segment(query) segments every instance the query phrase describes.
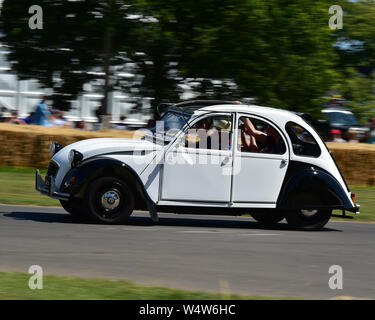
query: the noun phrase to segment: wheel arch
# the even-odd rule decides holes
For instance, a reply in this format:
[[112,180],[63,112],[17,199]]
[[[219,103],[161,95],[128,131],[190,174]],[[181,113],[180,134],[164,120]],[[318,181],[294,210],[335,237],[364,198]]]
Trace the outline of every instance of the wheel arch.
[[70,193],[72,197],[79,198],[83,198],[88,185],[94,180],[100,177],[107,176],[113,176],[122,180],[128,184],[135,192],[136,199],[136,209],[148,209],[150,204],[154,204],[147,192],[141,180],[136,172],[128,165],[118,160],[105,157],[94,157],[84,161],[76,167],[72,168],[66,175],[63,180],[61,186],[61,191],[64,192]]
[[277,208],[282,209],[342,209],[352,207],[347,195],[340,183],[330,174],[326,170],[306,163],[296,162],[290,164],[281,189],[277,202]]

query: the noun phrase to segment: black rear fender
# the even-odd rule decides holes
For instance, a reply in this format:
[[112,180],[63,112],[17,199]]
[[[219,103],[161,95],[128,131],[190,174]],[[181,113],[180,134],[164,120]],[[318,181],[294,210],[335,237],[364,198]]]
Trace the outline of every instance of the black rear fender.
[[353,206],[350,201],[346,192],[337,180],[325,170],[312,165],[291,163],[285,178],[277,203],[277,208],[284,209],[325,209],[337,209],[352,208]]

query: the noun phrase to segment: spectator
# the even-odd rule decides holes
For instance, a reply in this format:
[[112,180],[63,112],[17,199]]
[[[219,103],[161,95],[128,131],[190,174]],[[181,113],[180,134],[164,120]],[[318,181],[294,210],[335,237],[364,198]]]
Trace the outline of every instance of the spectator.
[[51,113],[46,103],[46,101],[49,97],[48,96],[44,96],[42,101],[36,106],[33,122],[33,124],[35,124],[43,126],[53,126],[54,118]]
[[114,129],[124,130],[128,129],[128,127],[126,123],[125,125],[126,116],[122,115],[120,117],[120,123],[117,123],[114,127]]
[[348,142],[351,143],[357,143],[359,142],[356,131],[352,130],[348,130],[347,133]]
[[27,124],[32,124],[33,122],[34,117],[35,113],[36,112],[31,112],[29,116],[23,119],[23,121]]
[[81,120],[81,121],[76,122],[76,128],[79,129],[85,130],[86,128],[86,126],[85,121]]
[[11,113],[6,111],[4,113],[3,111],[0,115],[0,122],[7,123],[9,122],[12,117]]
[[51,112],[54,118],[54,125],[59,126],[68,127],[72,127],[72,123],[69,121],[65,119],[64,114],[63,112],[57,109],[53,109]]
[[342,138],[342,131],[339,129],[332,129],[331,128],[330,133],[332,136],[332,142],[346,143],[347,142],[346,140]]
[[369,131],[368,136],[365,142],[367,143],[374,144],[375,144],[375,118],[371,118],[369,122],[370,132]]
[[18,118],[18,110],[12,110],[11,113],[11,117],[8,122],[12,124],[26,124],[24,120]]

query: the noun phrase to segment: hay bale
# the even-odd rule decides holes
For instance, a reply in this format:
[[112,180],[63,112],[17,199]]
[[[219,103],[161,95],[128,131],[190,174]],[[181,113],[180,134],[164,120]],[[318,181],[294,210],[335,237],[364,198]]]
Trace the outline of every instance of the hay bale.
[[[56,141],[64,145],[68,145],[74,142],[85,139],[103,137],[132,138],[135,131],[119,130],[85,131],[77,129],[54,127],[46,127],[31,125],[15,125],[0,123],[0,166],[16,166],[40,168],[47,168],[50,158],[49,148],[51,142]],[[348,184],[353,185],[375,185],[375,145],[352,143],[326,143],[339,166]]]
[[103,137],[130,138],[134,135],[134,131],[118,130],[86,131],[75,129],[55,127],[46,127],[31,125],[16,125],[1,123],[0,126],[0,166],[16,166],[40,168],[47,167],[51,157],[49,151],[51,142],[56,141],[64,145],[68,145],[74,142],[86,139]]
[[356,143],[327,143],[327,144],[341,171],[346,180],[349,185],[375,185],[375,145]]

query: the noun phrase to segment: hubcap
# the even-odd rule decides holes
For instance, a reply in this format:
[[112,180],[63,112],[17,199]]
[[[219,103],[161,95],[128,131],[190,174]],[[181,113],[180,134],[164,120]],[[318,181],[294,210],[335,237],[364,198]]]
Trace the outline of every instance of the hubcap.
[[318,211],[319,210],[301,210],[302,215],[306,216],[307,217],[311,217],[315,215]]
[[120,201],[120,197],[119,193],[115,190],[107,190],[101,197],[101,203],[103,207],[106,211],[112,211],[116,209],[119,205]]

